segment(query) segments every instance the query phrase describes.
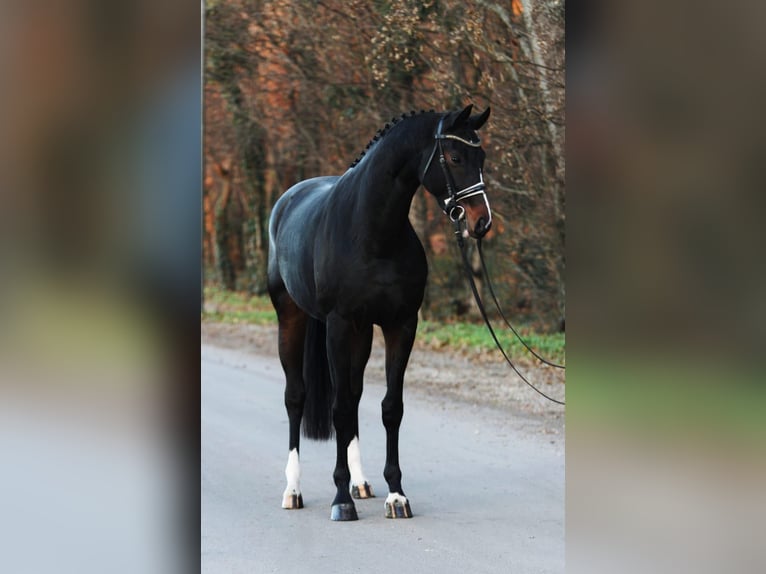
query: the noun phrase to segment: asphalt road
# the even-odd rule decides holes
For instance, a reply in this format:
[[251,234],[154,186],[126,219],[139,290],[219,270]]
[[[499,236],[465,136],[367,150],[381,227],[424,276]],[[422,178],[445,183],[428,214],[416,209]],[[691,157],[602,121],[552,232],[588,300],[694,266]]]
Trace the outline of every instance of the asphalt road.
[[400,455],[404,488],[412,504],[413,519],[385,519],[383,503],[388,488],[383,477],[385,434],[380,418],[380,404],[385,390],[382,385],[366,384],[360,407],[360,433],[363,467],[377,498],[355,501],[360,520],[343,524],[330,521],[330,506],[333,496],[334,444],[302,440],[301,454],[304,509],[290,511],[280,508],[287,454],[287,418],[283,405],[283,375],[277,359],[202,345],[202,573],[310,573],[315,574],[403,572],[451,574],[498,573],[559,573],[564,571],[564,443],[534,430],[538,427],[507,412],[442,400],[405,390],[405,412],[401,430]]

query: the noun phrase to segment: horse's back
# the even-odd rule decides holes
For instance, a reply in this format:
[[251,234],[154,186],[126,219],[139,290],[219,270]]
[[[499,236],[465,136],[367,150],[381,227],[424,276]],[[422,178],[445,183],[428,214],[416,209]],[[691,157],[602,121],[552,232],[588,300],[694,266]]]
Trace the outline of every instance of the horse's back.
[[301,181],[289,188],[276,202],[271,214],[269,228],[269,236],[270,242],[268,271],[270,288],[281,282],[295,302],[306,311],[317,317],[316,294],[313,259],[314,249],[317,232],[328,194],[339,178],[335,176],[324,176]]
[[308,223],[312,220],[318,221],[318,215],[321,210],[322,201],[338,179],[337,175],[313,178],[299,182],[292,186],[279,198],[275,204],[270,217],[270,236],[272,240],[276,239],[279,229],[286,225],[291,226],[291,222]]

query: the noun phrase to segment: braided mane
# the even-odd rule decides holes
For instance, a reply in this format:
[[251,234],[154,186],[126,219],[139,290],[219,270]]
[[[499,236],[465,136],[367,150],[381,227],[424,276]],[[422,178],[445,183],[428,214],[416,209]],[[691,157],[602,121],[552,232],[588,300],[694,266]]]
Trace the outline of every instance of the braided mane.
[[392,127],[400,121],[416,115],[427,113],[435,113],[435,110],[432,109],[427,111],[421,109],[419,113],[414,110],[410,111],[409,114],[403,113],[399,116],[393,117],[383,128],[379,129],[363,150],[349,166],[349,169],[354,168],[363,158],[369,149],[377,142],[389,132]]

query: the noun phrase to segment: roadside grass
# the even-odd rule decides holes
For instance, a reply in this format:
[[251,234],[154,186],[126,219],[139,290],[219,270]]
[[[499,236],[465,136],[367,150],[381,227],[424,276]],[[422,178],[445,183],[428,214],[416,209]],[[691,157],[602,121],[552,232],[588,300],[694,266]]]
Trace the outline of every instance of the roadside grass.
[[[204,290],[205,310],[202,314],[203,321],[230,323],[242,323],[264,325],[276,324],[276,314],[268,296],[252,296],[242,292],[232,292],[213,286],[206,286]],[[496,346],[483,323],[472,323],[461,321],[441,322],[425,320],[418,324],[418,340],[429,347],[439,349],[448,349],[466,352],[491,352]],[[565,333],[545,335],[536,333],[515,324],[516,329],[533,349],[547,359],[559,363],[565,361]],[[530,356],[513,334],[496,322],[495,330],[499,340],[511,357]]]
[[[457,350],[471,352],[490,352],[496,349],[495,344],[484,323],[471,323],[462,321],[446,322],[420,321],[418,328],[418,337],[429,346],[436,348],[445,347]],[[565,333],[545,334],[538,334],[522,326],[513,325],[530,347],[543,357],[556,363],[563,364],[565,357]],[[499,322],[495,321],[493,325],[496,335],[509,357],[531,357],[520,341],[514,336],[512,332]]]
[[246,293],[229,291],[213,286],[205,286],[204,291],[204,310],[202,314],[202,320],[235,324],[240,323],[263,325],[277,324],[276,313],[268,296],[252,296]]

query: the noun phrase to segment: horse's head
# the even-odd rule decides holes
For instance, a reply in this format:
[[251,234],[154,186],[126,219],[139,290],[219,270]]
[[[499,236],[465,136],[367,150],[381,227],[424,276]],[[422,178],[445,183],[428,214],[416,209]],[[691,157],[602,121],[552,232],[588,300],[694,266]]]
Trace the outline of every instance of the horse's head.
[[440,202],[442,208],[454,223],[465,220],[467,232],[473,237],[481,238],[489,231],[492,221],[490,207],[484,191],[485,187],[482,172],[485,155],[476,132],[483,126],[490,114],[489,106],[483,113],[471,116],[472,104],[461,111],[449,113],[441,117],[435,132],[433,146],[423,151],[421,184]]

